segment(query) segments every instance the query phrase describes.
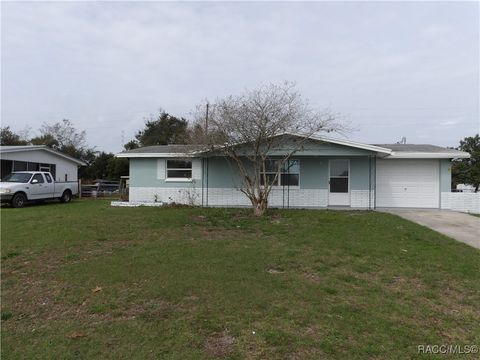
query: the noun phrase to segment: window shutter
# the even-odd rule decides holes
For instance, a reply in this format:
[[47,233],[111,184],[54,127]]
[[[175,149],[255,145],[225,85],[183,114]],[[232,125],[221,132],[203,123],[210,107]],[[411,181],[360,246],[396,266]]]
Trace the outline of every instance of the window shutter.
[[165,159],[158,159],[157,162],[157,179],[165,179],[166,167],[166,163]]
[[192,159],[192,178],[195,179],[201,179],[201,159]]

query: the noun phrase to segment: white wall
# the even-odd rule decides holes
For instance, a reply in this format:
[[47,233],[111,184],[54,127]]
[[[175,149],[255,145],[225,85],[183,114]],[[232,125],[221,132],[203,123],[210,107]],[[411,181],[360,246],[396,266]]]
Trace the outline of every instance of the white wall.
[[[160,201],[169,203],[174,202],[184,204],[190,204],[201,205],[202,199],[201,188],[183,188],[139,187],[129,187],[129,201],[134,202],[154,202],[155,197]],[[328,191],[323,189],[291,189],[288,200],[286,192],[280,189],[273,189],[269,198],[269,207],[311,208],[319,208],[327,206],[327,201]],[[249,199],[240,190],[233,188],[208,188],[208,206],[241,207],[246,207],[251,206]],[[206,205],[207,190],[204,188],[204,204]]]
[[[350,201],[350,206],[353,208],[369,208],[373,209],[375,204],[375,194],[374,190],[371,191],[367,190],[351,190]],[[369,194],[370,196],[370,201],[369,198]]]
[[0,157],[4,160],[25,161],[30,162],[41,163],[56,164],[56,181],[65,181],[65,175],[66,173],[69,181],[78,181],[78,165],[60,156],[58,156],[47,151],[41,149],[39,150],[31,150],[19,152],[7,153],[2,153]]
[[463,212],[475,213],[480,214],[480,193],[454,192],[441,192],[441,208],[446,209]]

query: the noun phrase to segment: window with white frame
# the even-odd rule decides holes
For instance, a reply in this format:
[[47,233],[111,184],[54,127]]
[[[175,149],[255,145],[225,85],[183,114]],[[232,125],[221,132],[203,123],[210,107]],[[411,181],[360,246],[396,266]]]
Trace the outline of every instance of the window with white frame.
[[267,183],[271,184],[274,186],[299,186],[300,168],[299,160],[289,160],[284,163],[283,166],[280,166],[282,160],[267,160],[265,163],[265,173],[261,172],[261,177],[260,179],[261,185],[265,185],[264,178],[266,179]]
[[192,179],[192,160],[167,160],[166,173],[166,179]]

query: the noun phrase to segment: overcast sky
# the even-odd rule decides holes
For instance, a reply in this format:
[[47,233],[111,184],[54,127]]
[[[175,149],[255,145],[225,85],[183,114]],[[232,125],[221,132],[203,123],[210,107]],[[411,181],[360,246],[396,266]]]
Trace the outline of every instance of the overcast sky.
[[1,108],[2,126],[10,125],[16,132],[31,126],[33,135],[43,122],[52,123],[68,117],[78,128],[86,130],[88,143],[100,150],[121,151],[123,135],[126,142],[143,126],[144,118],[162,108],[174,115],[187,117],[196,104],[204,100],[235,94],[267,82],[296,81],[298,90],[317,108],[328,107],[343,114],[357,130],[348,135],[349,139],[371,143],[393,143],[405,136],[408,143],[429,143],[454,147],[461,138],[479,133],[479,2],[406,2],[224,3],[95,2],[2,2],[1,27]]

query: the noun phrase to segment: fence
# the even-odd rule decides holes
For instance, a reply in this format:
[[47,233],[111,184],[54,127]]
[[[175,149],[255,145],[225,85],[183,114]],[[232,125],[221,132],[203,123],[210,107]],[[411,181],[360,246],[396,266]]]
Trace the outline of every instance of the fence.
[[464,212],[480,214],[480,192],[475,193],[471,192],[443,192],[441,201],[443,209],[448,209],[456,211]]
[[80,198],[91,198],[106,197],[119,196],[119,182],[114,182],[110,181],[108,182],[99,182],[92,184],[83,184],[80,182],[79,188]]

